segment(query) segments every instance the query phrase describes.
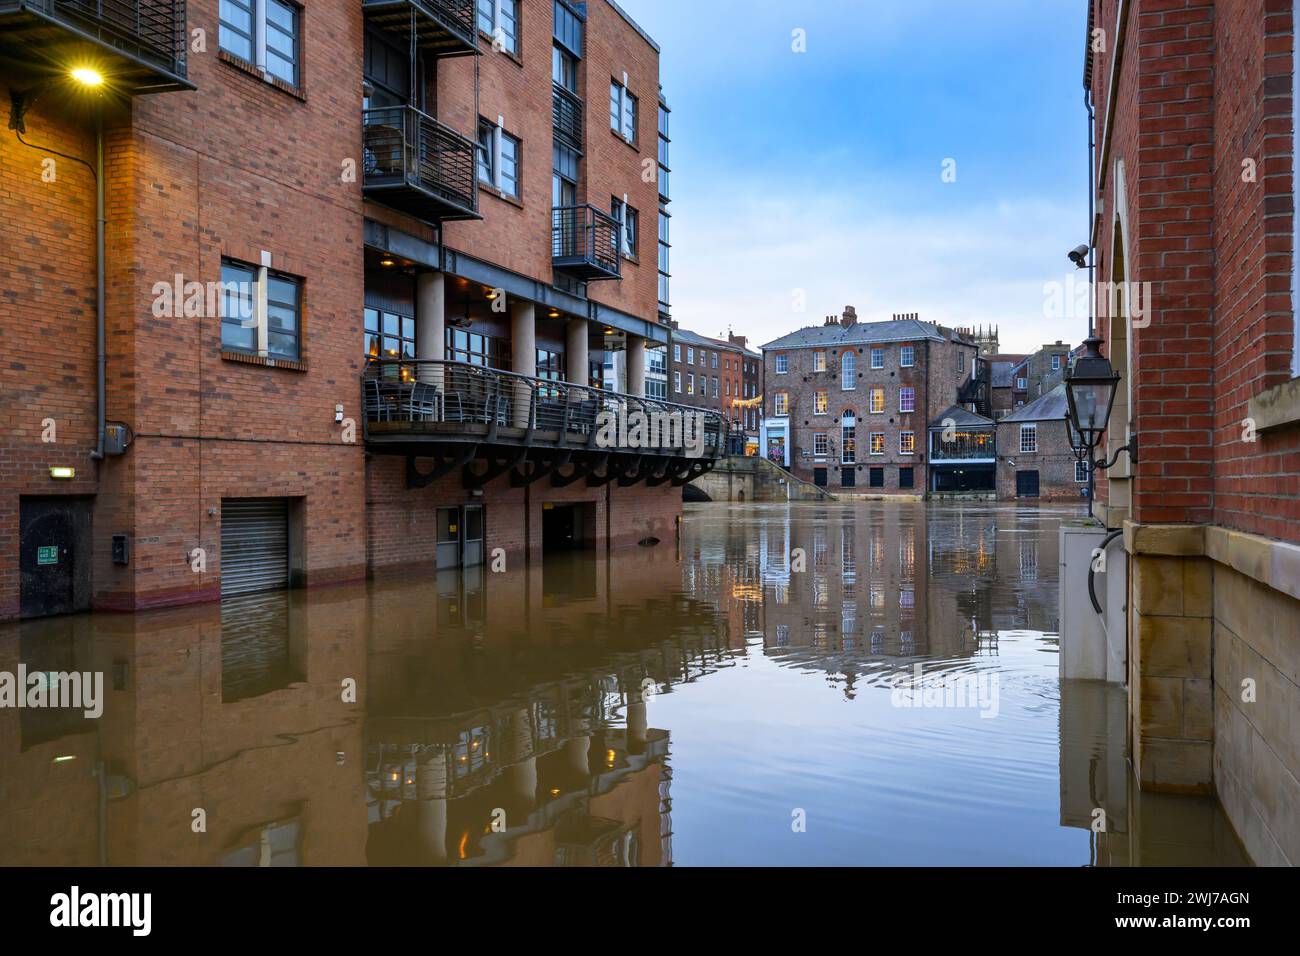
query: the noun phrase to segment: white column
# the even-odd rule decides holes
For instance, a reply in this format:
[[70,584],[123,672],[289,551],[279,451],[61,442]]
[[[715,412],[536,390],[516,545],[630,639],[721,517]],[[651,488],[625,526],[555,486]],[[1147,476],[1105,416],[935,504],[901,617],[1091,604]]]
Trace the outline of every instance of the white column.
[[[418,275],[416,285],[416,358],[422,360],[445,360],[445,276],[439,272],[423,272]],[[417,377],[420,381],[438,385],[442,384],[442,368],[438,366],[420,366]]]
[[645,397],[646,349],[646,340],[639,336],[628,334],[626,347],[627,393],[634,396]]
[[[511,306],[512,368],[516,374],[532,377],[536,377],[536,336],[534,303],[528,301],[514,301]],[[520,382],[515,386],[513,398],[512,424],[516,427],[527,427],[529,423],[532,398],[532,389],[529,384]]]
[[415,808],[417,827],[425,853],[435,861],[446,861],[447,792],[446,753],[440,749],[436,749],[417,765],[416,775],[417,797]]
[[572,383],[585,386],[589,384],[588,324],[584,318],[573,318],[566,323],[566,368],[567,380]]

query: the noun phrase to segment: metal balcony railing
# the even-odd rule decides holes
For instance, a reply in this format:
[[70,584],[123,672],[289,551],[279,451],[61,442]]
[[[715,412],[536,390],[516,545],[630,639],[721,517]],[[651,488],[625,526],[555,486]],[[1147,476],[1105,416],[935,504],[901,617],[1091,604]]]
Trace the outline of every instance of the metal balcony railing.
[[553,128],[567,144],[575,149],[581,150],[583,146],[583,101],[574,94],[561,86],[553,83]]
[[387,32],[400,36],[409,42],[413,31],[416,45],[424,52],[437,56],[453,56],[478,54],[475,0],[362,0],[362,9],[367,22]]
[[620,225],[612,217],[589,204],[553,208],[552,238],[553,266],[588,281],[620,278],[620,260],[619,249]]
[[996,459],[995,436],[993,429],[980,431],[962,430],[945,440],[942,431],[931,431],[931,463],[946,461],[991,460]]
[[367,441],[410,444],[414,441],[448,441],[590,450],[600,452],[714,459],[726,454],[727,423],[721,413],[564,382],[541,379],[460,362],[440,360],[370,360],[362,379]]
[[114,86],[129,93],[193,88],[186,80],[186,0],[0,0],[0,31],[18,47],[32,48],[47,64],[61,39],[95,42],[105,53],[117,55],[121,60],[105,62],[103,71]]
[[479,218],[475,162],[475,143],[414,107],[397,106],[371,109],[364,112],[364,185],[367,195],[428,221]]

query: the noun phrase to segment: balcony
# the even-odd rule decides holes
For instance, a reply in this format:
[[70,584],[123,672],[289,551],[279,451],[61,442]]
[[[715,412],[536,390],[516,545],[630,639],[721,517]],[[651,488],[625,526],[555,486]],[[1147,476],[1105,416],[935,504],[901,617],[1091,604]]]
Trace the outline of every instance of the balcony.
[[[521,484],[555,473],[557,485],[586,477],[593,485],[616,479],[627,485],[638,481],[683,483],[707,470],[726,453],[727,422],[715,412],[558,381],[540,379],[461,362],[424,360],[371,360],[362,378],[365,442],[371,453],[435,459],[445,473],[479,458],[501,463],[483,482],[518,466],[533,468],[511,478]],[[574,470],[562,476],[563,466]]]
[[479,219],[474,143],[421,111],[409,106],[375,108],[364,112],[364,193],[367,197],[428,222]]
[[977,430],[960,429],[949,432],[946,439],[942,431],[931,431],[930,464],[959,463],[967,464],[984,463],[996,462],[995,437],[994,432],[990,430]]
[[113,90],[131,95],[194,89],[186,74],[186,0],[0,0],[0,57],[29,70],[35,77],[63,75],[79,65],[97,70]]
[[584,281],[620,279],[619,224],[612,217],[589,205],[553,207],[552,242],[552,255],[554,267]]
[[368,23],[385,32],[402,39],[404,44],[409,47],[413,31],[418,50],[435,58],[479,54],[474,0],[362,0],[363,15]]
[[553,129],[564,143],[577,150],[581,151],[583,147],[583,101],[574,94],[557,84],[553,84]]

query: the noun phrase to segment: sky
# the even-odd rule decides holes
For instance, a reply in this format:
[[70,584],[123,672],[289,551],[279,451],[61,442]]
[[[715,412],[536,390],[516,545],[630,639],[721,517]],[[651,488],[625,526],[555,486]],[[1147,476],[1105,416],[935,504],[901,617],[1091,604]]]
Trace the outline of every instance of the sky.
[[[671,109],[672,314],[684,328],[715,337],[730,329],[757,346],[854,305],[861,320],[879,320],[904,311],[948,326],[998,325],[1002,352],[1025,352],[1059,339],[1077,344],[1086,333],[1087,315],[1060,317],[1043,286],[1077,281],[1065,254],[1087,239],[1087,123],[1081,80],[1087,5],[1075,0],[621,0],[621,6],[661,45],[661,81]],[[806,52],[794,52],[796,29],[806,38]],[[956,180],[944,182],[945,163]]]

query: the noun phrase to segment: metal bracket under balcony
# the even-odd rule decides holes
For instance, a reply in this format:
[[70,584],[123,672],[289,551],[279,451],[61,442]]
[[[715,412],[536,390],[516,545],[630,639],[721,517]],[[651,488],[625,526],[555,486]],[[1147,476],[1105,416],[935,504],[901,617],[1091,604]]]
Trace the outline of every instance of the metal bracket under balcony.
[[429,222],[472,219],[479,219],[474,143],[421,111],[409,106],[368,109],[363,115],[364,157],[364,193],[367,197]]
[[552,255],[554,267],[584,281],[594,281],[621,278],[619,249],[620,227],[616,219],[589,205],[553,207],[552,242]]
[[106,85],[112,90],[130,95],[195,89],[187,79],[186,56],[186,0],[0,0],[0,57],[31,71],[33,78],[64,76],[77,67],[92,67],[104,77]]
[[718,412],[563,382],[535,378],[459,362],[427,360],[371,360],[362,379],[365,441],[370,452],[403,455],[441,456],[462,465],[472,457],[500,456],[511,449],[582,454],[594,460],[614,455],[639,458],[639,473],[648,478],[659,473],[672,461],[709,463],[726,455],[727,422]]
[[583,100],[561,86],[553,82],[553,129],[565,144],[581,152],[583,148]]
[[447,57],[479,54],[475,8],[475,0],[362,0],[362,8],[366,21],[384,32],[401,37],[408,46],[413,32],[418,50],[430,56]]

